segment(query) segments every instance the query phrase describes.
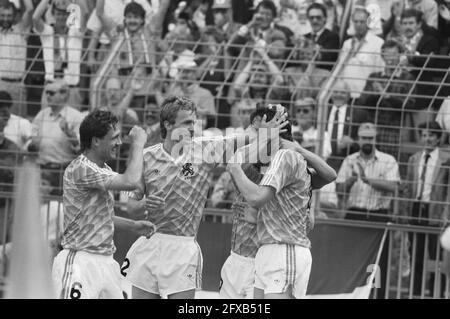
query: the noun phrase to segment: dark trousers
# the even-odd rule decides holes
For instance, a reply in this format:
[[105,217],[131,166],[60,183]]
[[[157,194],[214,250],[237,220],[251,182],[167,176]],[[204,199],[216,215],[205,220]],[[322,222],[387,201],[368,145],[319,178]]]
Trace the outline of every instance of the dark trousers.
[[[438,246],[438,235],[430,234],[416,233],[414,242],[414,233],[409,233],[410,246],[409,250],[411,258],[415,257],[413,261],[414,263],[414,272],[412,275],[414,280],[413,287],[413,295],[421,295],[424,260],[427,251],[429,259],[436,260],[436,254]],[[421,202],[414,202],[412,209],[412,219],[410,224],[418,226],[425,226],[430,227],[429,220],[429,204]],[[425,283],[425,291],[428,287],[433,292],[434,286],[434,273],[428,282]],[[444,276],[441,277],[441,295],[445,287]],[[416,247],[416,252],[414,257],[413,254],[414,243]],[[426,242],[426,236],[428,236],[428,243],[427,247],[425,246]]]
[[[378,210],[370,210],[359,208],[350,208],[345,217],[345,219],[350,220],[354,220],[374,222],[381,222],[386,223],[391,221],[388,210],[384,209]],[[382,253],[380,257],[379,265],[380,269],[380,287],[377,289],[376,294],[377,299],[384,299],[386,290],[386,283],[388,267],[388,258],[389,242],[389,238],[386,238],[382,249]]]

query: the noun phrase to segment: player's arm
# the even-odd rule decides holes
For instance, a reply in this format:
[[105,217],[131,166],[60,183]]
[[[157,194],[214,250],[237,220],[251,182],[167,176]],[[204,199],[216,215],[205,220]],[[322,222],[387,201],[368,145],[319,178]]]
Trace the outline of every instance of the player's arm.
[[113,216],[113,220],[115,228],[125,230],[131,231],[141,236],[146,236],[148,239],[155,231],[155,225],[149,221],[145,220],[132,220],[116,216]]
[[134,126],[129,134],[131,138],[131,145],[129,162],[127,167],[124,173],[115,175],[115,177],[111,179],[105,184],[105,188],[109,190],[130,191],[135,189],[141,186],[141,179],[143,168],[143,149],[147,139],[147,135],[144,130],[140,127]]
[[227,168],[231,175],[233,179],[236,186],[249,205],[255,208],[259,208],[263,206],[275,196],[275,189],[271,187],[265,186],[261,186],[254,183],[246,176],[240,164],[229,163]]
[[312,175],[312,179],[311,181],[313,189],[319,189],[328,184],[332,182],[337,179],[337,174],[335,170],[330,166],[321,157],[310,151],[309,151],[302,147],[297,143],[282,139],[281,144],[283,149],[290,149],[295,151],[302,155],[306,161],[308,165],[313,168],[316,172],[316,174]]

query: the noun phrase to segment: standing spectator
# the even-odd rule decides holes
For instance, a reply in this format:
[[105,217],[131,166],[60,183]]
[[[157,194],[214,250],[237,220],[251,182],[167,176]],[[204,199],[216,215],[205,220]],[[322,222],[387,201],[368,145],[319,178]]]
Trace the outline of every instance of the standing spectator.
[[[30,32],[31,22],[31,17],[33,10],[33,5],[31,0],[21,0],[26,9],[20,19],[18,9],[11,1],[4,1],[0,2],[0,90],[9,92],[13,102],[12,113],[19,115],[24,115],[24,110],[22,108],[22,103],[25,99],[25,89],[23,83],[25,75],[27,43],[28,36]],[[13,23],[18,20],[18,23]]]
[[[421,12],[414,9],[408,9],[403,12],[401,18],[401,22],[403,30],[403,43],[406,49],[406,53],[408,58],[408,65],[411,69],[411,73],[418,82],[425,82],[417,85],[417,93],[420,97],[416,98],[417,109],[425,110],[430,107],[431,100],[438,87],[434,82],[435,71],[429,69],[435,67],[436,60],[430,56],[439,54],[439,40],[430,33],[424,32],[422,26],[423,20]],[[423,116],[425,112],[419,112],[414,114],[415,123],[419,123],[423,122]]]
[[[408,165],[406,192],[406,196],[410,199],[407,210],[411,215],[410,224],[413,225],[435,227],[443,227],[449,216],[450,190],[449,185],[450,167],[449,156],[439,148],[439,144],[442,133],[442,129],[437,122],[426,122],[420,124],[418,128],[420,132],[421,140],[424,150],[416,153],[409,158]],[[424,256],[429,256],[430,259],[436,259],[436,254],[438,242],[438,236],[431,234],[426,235],[422,233],[415,234],[415,241],[412,232],[410,238],[411,245],[410,250],[411,254],[415,243],[415,261],[413,277],[413,295],[421,295],[422,282],[424,267]],[[429,288],[433,291],[433,280],[430,280],[427,285],[425,282],[425,289]],[[425,247],[426,239],[428,235],[428,247]]]
[[75,157],[79,149],[79,127],[83,118],[82,114],[79,111],[68,105],[69,95],[69,86],[62,80],[57,80],[47,85],[45,91],[48,101],[49,106],[38,113],[33,122],[34,130],[33,139],[28,150],[38,151],[38,162],[43,170],[48,170],[52,185],[54,188],[53,195],[61,194],[62,174],[67,166]]
[[320,58],[317,60],[324,63],[318,63],[318,67],[329,70],[332,70],[338,57],[340,46],[340,40],[338,34],[329,30],[326,28],[327,14],[327,8],[323,5],[319,3],[312,3],[307,10],[307,16],[313,31],[305,35],[305,37],[312,40],[320,46]]
[[[70,88],[70,93],[69,100],[71,105],[77,109],[81,109],[82,100],[78,86],[80,81],[80,69],[82,56],[83,42],[83,31],[81,28],[80,21],[69,20],[69,7],[71,4],[69,0],[56,0],[50,3],[50,0],[42,0],[37,7],[33,15],[33,21],[34,29],[40,36],[43,50],[43,54],[45,69],[45,81],[52,81],[58,78],[63,78]],[[44,21],[43,17],[45,12],[51,5],[51,12],[54,17],[55,23],[51,25]],[[43,105],[47,101],[43,100]]]
[[214,21],[214,25],[215,29],[222,33],[225,37],[227,42],[235,32],[236,33],[241,26],[240,24],[233,21],[233,15],[232,0],[213,0],[212,9]]
[[[317,112],[316,103],[313,98],[306,98],[294,101],[293,112],[295,125],[292,126],[292,130],[293,138],[299,142],[301,146],[310,151],[314,152],[316,144],[319,138],[319,132],[316,127],[317,123]],[[331,149],[330,136],[326,130],[324,133],[322,158],[327,159],[330,155],[332,150]]]
[[[379,222],[388,222],[391,220],[390,213],[390,208],[391,202],[400,181],[399,168],[394,156],[378,151],[375,146],[377,133],[375,125],[371,123],[362,123],[358,130],[358,140],[360,147],[360,151],[346,157],[339,171],[336,181],[339,196],[344,199],[344,206],[347,210],[345,219]],[[377,294],[378,298],[384,299],[386,288],[386,276],[388,269],[388,244],[389,240],[386,240],[380,260],[381,286]]]
[[403,52],[402,45],[393,40],[387,40],[382,47],[382,57],[385,63],[385,68],[382,72],[372,73],[368,78],[364,92],[356,103],[364,107],[368,107],[370,121],[376,123],[378,130],[378,134],[377,138],[379,150],[392,155],[403,162],[399,157],[401,137],[407,126],[411,127],[411,113],[415,108],[415,100],[414,96],[415,91],[413,87],[414,78],[408,71],[404,69],[400,63],[400,57]]
[[349,105],[350,97],[350,89],[346,81],[338,81],[333,88],[331,99],[332,104],[330,106],[328,112],[327,131],[331,139],[332,153],[327,163],[337,171],[338,171],[343,159],[350,154],[356,152],[358,149],[358,145],[355,141],[357,137],[357,132],[359,125],[368,120],[368,115],[366,111],[353,105]]
[[19,149],[26,152],[29,142],[31,141],[32,129],[31,124],[28,120],[16,115],[11,113],[11,109],[13,102],[11,96],[8,92],[4,91],[0,91],[0,115],[6,122],[6,126],[4,130],[5,137],[14,142]]
[[365,9],[356,9],[352,16],[352,20],[354,24],[355,31],[355,35],[351,38],[345,41],[343,45],[341,54],[339,59],[344,59],[344,66],[338,77],[347,81],[351,90],[351,97],[358,98],[363,90],[367,79],[371,73],[382,71],[384,63],[381,57],[381,47],[385,41],[370,32],[367,23],[370,14]]

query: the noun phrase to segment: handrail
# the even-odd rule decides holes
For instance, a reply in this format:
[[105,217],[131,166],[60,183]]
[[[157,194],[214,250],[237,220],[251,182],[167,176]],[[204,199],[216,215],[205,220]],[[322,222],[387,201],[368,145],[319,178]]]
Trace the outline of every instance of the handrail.
[[91,105],[91,109],[97,108],[100,104],[101,91],[100,88],[104,80],[106,75],[113,63],[113,62],[117,55],[125,40],[125,37],[121,34],[116,41],[112,47],[106,59],[97,72],[95,79],[91,87],[91,94],[90,99]]

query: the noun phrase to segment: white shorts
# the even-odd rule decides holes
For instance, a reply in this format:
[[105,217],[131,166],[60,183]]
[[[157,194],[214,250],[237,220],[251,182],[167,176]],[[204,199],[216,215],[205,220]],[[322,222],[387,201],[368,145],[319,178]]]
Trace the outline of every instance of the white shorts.
[[122,275],[126,276],[126,280],[134,286],[145,291],[162,296],[164,298],[172,294],[195,289],[201,289],[202,266],[203,262],[201,251],[199,246],[193,237],[186,237],[156,233],[148,239],[144,236],[137,239],[128,252],[125,260],[122,266]]
[[108,256],[79,251],[64,249],[55,257],[53,265],[52,275],[58,297],[62,299],[123,299],[124,297],[121,286],[120,268],[118,263],[114,260],[112,255]]
[[262,245],[258,250],[255,260],[255,287],[264,290],[264,294],[276,294],[285,293],[288,287],[291,286],[293,295],[297,299],[305,297],[311,269],[312,259],[311,254],[309,249],[298,245],[276,244]]
[[255,259],[253,258],[241,256],[233,252],[232,252],[223,265],[221,272],[221,276],[220,299],[253,299],[254,295],[255,267]]

